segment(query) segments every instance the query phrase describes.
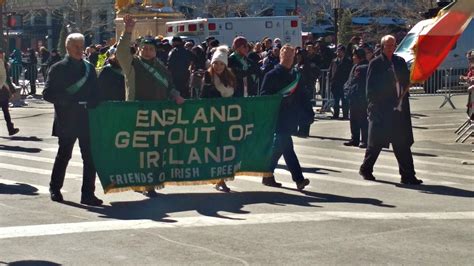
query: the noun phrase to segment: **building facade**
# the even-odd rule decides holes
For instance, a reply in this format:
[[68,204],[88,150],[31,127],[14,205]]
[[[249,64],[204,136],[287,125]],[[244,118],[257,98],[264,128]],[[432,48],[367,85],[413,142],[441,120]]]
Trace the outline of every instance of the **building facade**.
[[15,19],[15,25],[11,27],[6,26],[4,30],[4,34],[7,38],[8,49],[19,48],[23,50],[30,47],[37,48],[43,45],[49,49],[57,47],[62,28],[66,33],[73,32],[80,32],[84,34],[86,38],[86,43],[97,43],[102,40],[112,38],[115,34],[114,17],[115,19],[114,0],[8,0],[4,8],[4,12],[12,15]]

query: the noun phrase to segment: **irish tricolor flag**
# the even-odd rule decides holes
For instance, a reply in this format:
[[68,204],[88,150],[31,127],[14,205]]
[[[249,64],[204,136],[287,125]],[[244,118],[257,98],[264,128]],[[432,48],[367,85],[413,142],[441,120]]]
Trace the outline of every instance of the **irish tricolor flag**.
[[438,16],[433,24],[427,27],[421,32],[416,45],[414,46],[415,60],[412,66],[410,79],[412,83],[418,83],[427,80],[436,69],[442,62],[465,29],[474,15],[474,0],[457,0],[439,12]]

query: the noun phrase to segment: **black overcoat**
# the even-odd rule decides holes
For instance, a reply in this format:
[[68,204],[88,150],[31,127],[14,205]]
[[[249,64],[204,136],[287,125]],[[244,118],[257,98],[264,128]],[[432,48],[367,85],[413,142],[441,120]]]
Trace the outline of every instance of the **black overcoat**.
[[97,78],[95,69],[90,63],[86,62],[90,69],[89,74],[86,81],[79,91],[72,95],[67,92],[66,89],[81,79],[86,74],[86,68],[83,61],[78,61],[67,56],[64,59],[58,62],[51,67],[48,75],[43,94],[45,100],[54,104],[55,114],[53,129],[53,136],[64,137],[73,137],[86,136],[89,134],[88,115],[86,108],[78,102],[90,102],[95,101],[94,97],[97,93]]
[[[403,99],[402,112],[394,110],[398,103],[398,97],[396,89],[396,81],[395,72],[402,89],[409,85],[409,71],[403,58],[393,55],[390,61],[383,53],[370,61],[367,73],[367,90],[369,131],[368,146],[377,146],[388,147],[390,143],[396,142],[402,145],[411,146],[414,142],[411,122],[409,100],[408,92]],[[394,73],[392,66],[392,61],[395,71]]]

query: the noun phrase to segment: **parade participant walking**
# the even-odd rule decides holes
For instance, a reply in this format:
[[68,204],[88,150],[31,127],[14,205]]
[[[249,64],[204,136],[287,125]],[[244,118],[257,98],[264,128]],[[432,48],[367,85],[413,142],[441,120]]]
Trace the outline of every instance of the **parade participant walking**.
[[0,50],[0,105],[2,109],[7,127],[9,135],[14,135],[18,133],[19,129],[14,127],[14,125],[11,120],[9,109],[9,101],[15,91],[12,83],[8,74],[8,63],[4,61],[4,54],[3,50]]
[[232,71],[236,77],[237,82],[235,89],[234,96],[239,97],[257,95],[258,91],[257,79],[259,75],[258,63],[252,61],[247,57],[249,50],[249,46],[247,40],[241,36],[237,36],[233,41],[232,47],[234,51],[229,58],[229,67]]
[[103,202],[94,195],[96,172],[92,158],[90,142],[88,116],[87,110],[81,102],[93,101],[92,96],[97,87],[97,79],[94,66],[82,59],[84,47],[84,36],[79,33],[74,33],[67,36],[65,44],[67,53],[65,58],[51,67],[45,86],[43,94],[45,100],[54,104],[55,116],[53,127],[53,135],[58,137],[59,148],[55,160],[52,172],[50,184],[50,192],[51,200],[58,202],[63,202],[63,197],[60,191],[63,185],[67,166],[72,154],[75,142],[78,138],[83,162],[83,178],[81,203],[86,205],[99,206]]
[[352,67],[352,62],[346,58],[345,53],[345,47],[342,45],[338,45],[336,52],[336,58],[332,60],[331,64],[329,67],[329,74],[330,88],[334,98],[334,113],[332,119],[339,119],[340,105],[340,100],[342,103],[342,107],[343,115],[342,119],[349,119],[349,107],[347,99],[345,99],[344,94],[344,85],[348,78]]
[[[134,56],[130,52],[131,37],[136,21],[129,15],[125,15],[124,22],[125,30],[118,43],[117,48],[117,58],[125,77],[125,101],[154,101],[172,99],[178,104],[184,103],[184,99],[180,95],[180,93],[174,87],[172,79],[166,68],[156,57],[156,47],[153,40],[148,39],[144,39],[139,47],[138,56]],[[158,195],[152,186],[142,193],[148,197],[155,197]]]
[[[236,83],[235,77],[231,71],[227,66],[228,62],[228,54],[229,52],[226,46],[220,46],[215,51],[211,60],[211,67],[205,72],[204,77],[204,85],[200,97],[203,98],[209,98],[232,97],[234,93],[234,87]],[[230,188],[228,188],[223,178],[216,184],[215,188],[219,191],[226,192],[230,192]]]
[[[272,95],[280,93],[285,94],[281,104],[276,129],[274,134],[273,149],[273,154],[271,160],[271,166],[270,171],[273,173],[282,154],[298,190],[302,190],[311,182],[303,177],[302,170],[295,152],[292,139],[291,134],[295,133],[298,121],[297,116],[300,106],[298,94],[300,87],[301,76],[297,70],[293,68],[293,64],[295,55],[295,48],[289,45],[284,45],[280,51],[280,63],[271,71],[265,75],[262,84],[262,95]],[[282,183],[277,183],[274,176],[262,178],[262,183],[267,186],[280,187]]]
[[361,148],[367,148],[368,131],[367,110],[366,87],[366,80],[368,64],[369,63],[366,59],[366,54],[364,48],[359,48],[354,50],[352,57],[354,65],[350,73],[348,81],[344,84],[344,90],[348,92],[348,96],[350,108],[350,118],[351,140],[343,144],[346,146],[358,146]]
[[382,54],[373,59],[369,64],[367,75],[367,89],[369,132],[368,139],[368,147],[367,147],[364,160],[359,172],[362,177],[367,180],[376,180],[372,173],[374,165],[383,147],[388,148],[389,144],[392,143],[393,150],[399,166],[399,172],[401,176],[401,183],[417,185],[422,183],[422,180],[416,178],[415,173],[412,154],[410,147],[414,142],[412,128],[408,93],[406,93],[409,85],[409,71],[405,61],[400,57],[394,54],[396,43],[394,36],[386,35],[381,40],[382,48],[381,46]]

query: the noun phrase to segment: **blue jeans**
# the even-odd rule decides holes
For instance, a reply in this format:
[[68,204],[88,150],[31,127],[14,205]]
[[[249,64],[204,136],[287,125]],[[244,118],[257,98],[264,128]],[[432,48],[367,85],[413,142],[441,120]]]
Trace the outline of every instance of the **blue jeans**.
[[272,146],[273,151],[271,165],[271,170],[273,173],[278,163],[278,161],[283,154],[284,158],[287,166],[292,176],[292,180],[295,182],[301,182],[304,178],[302,172],[302,170],[295,152],[293,146],[293,142],[290,134],[286,133],[275,133],[273,143],[273,148]]

